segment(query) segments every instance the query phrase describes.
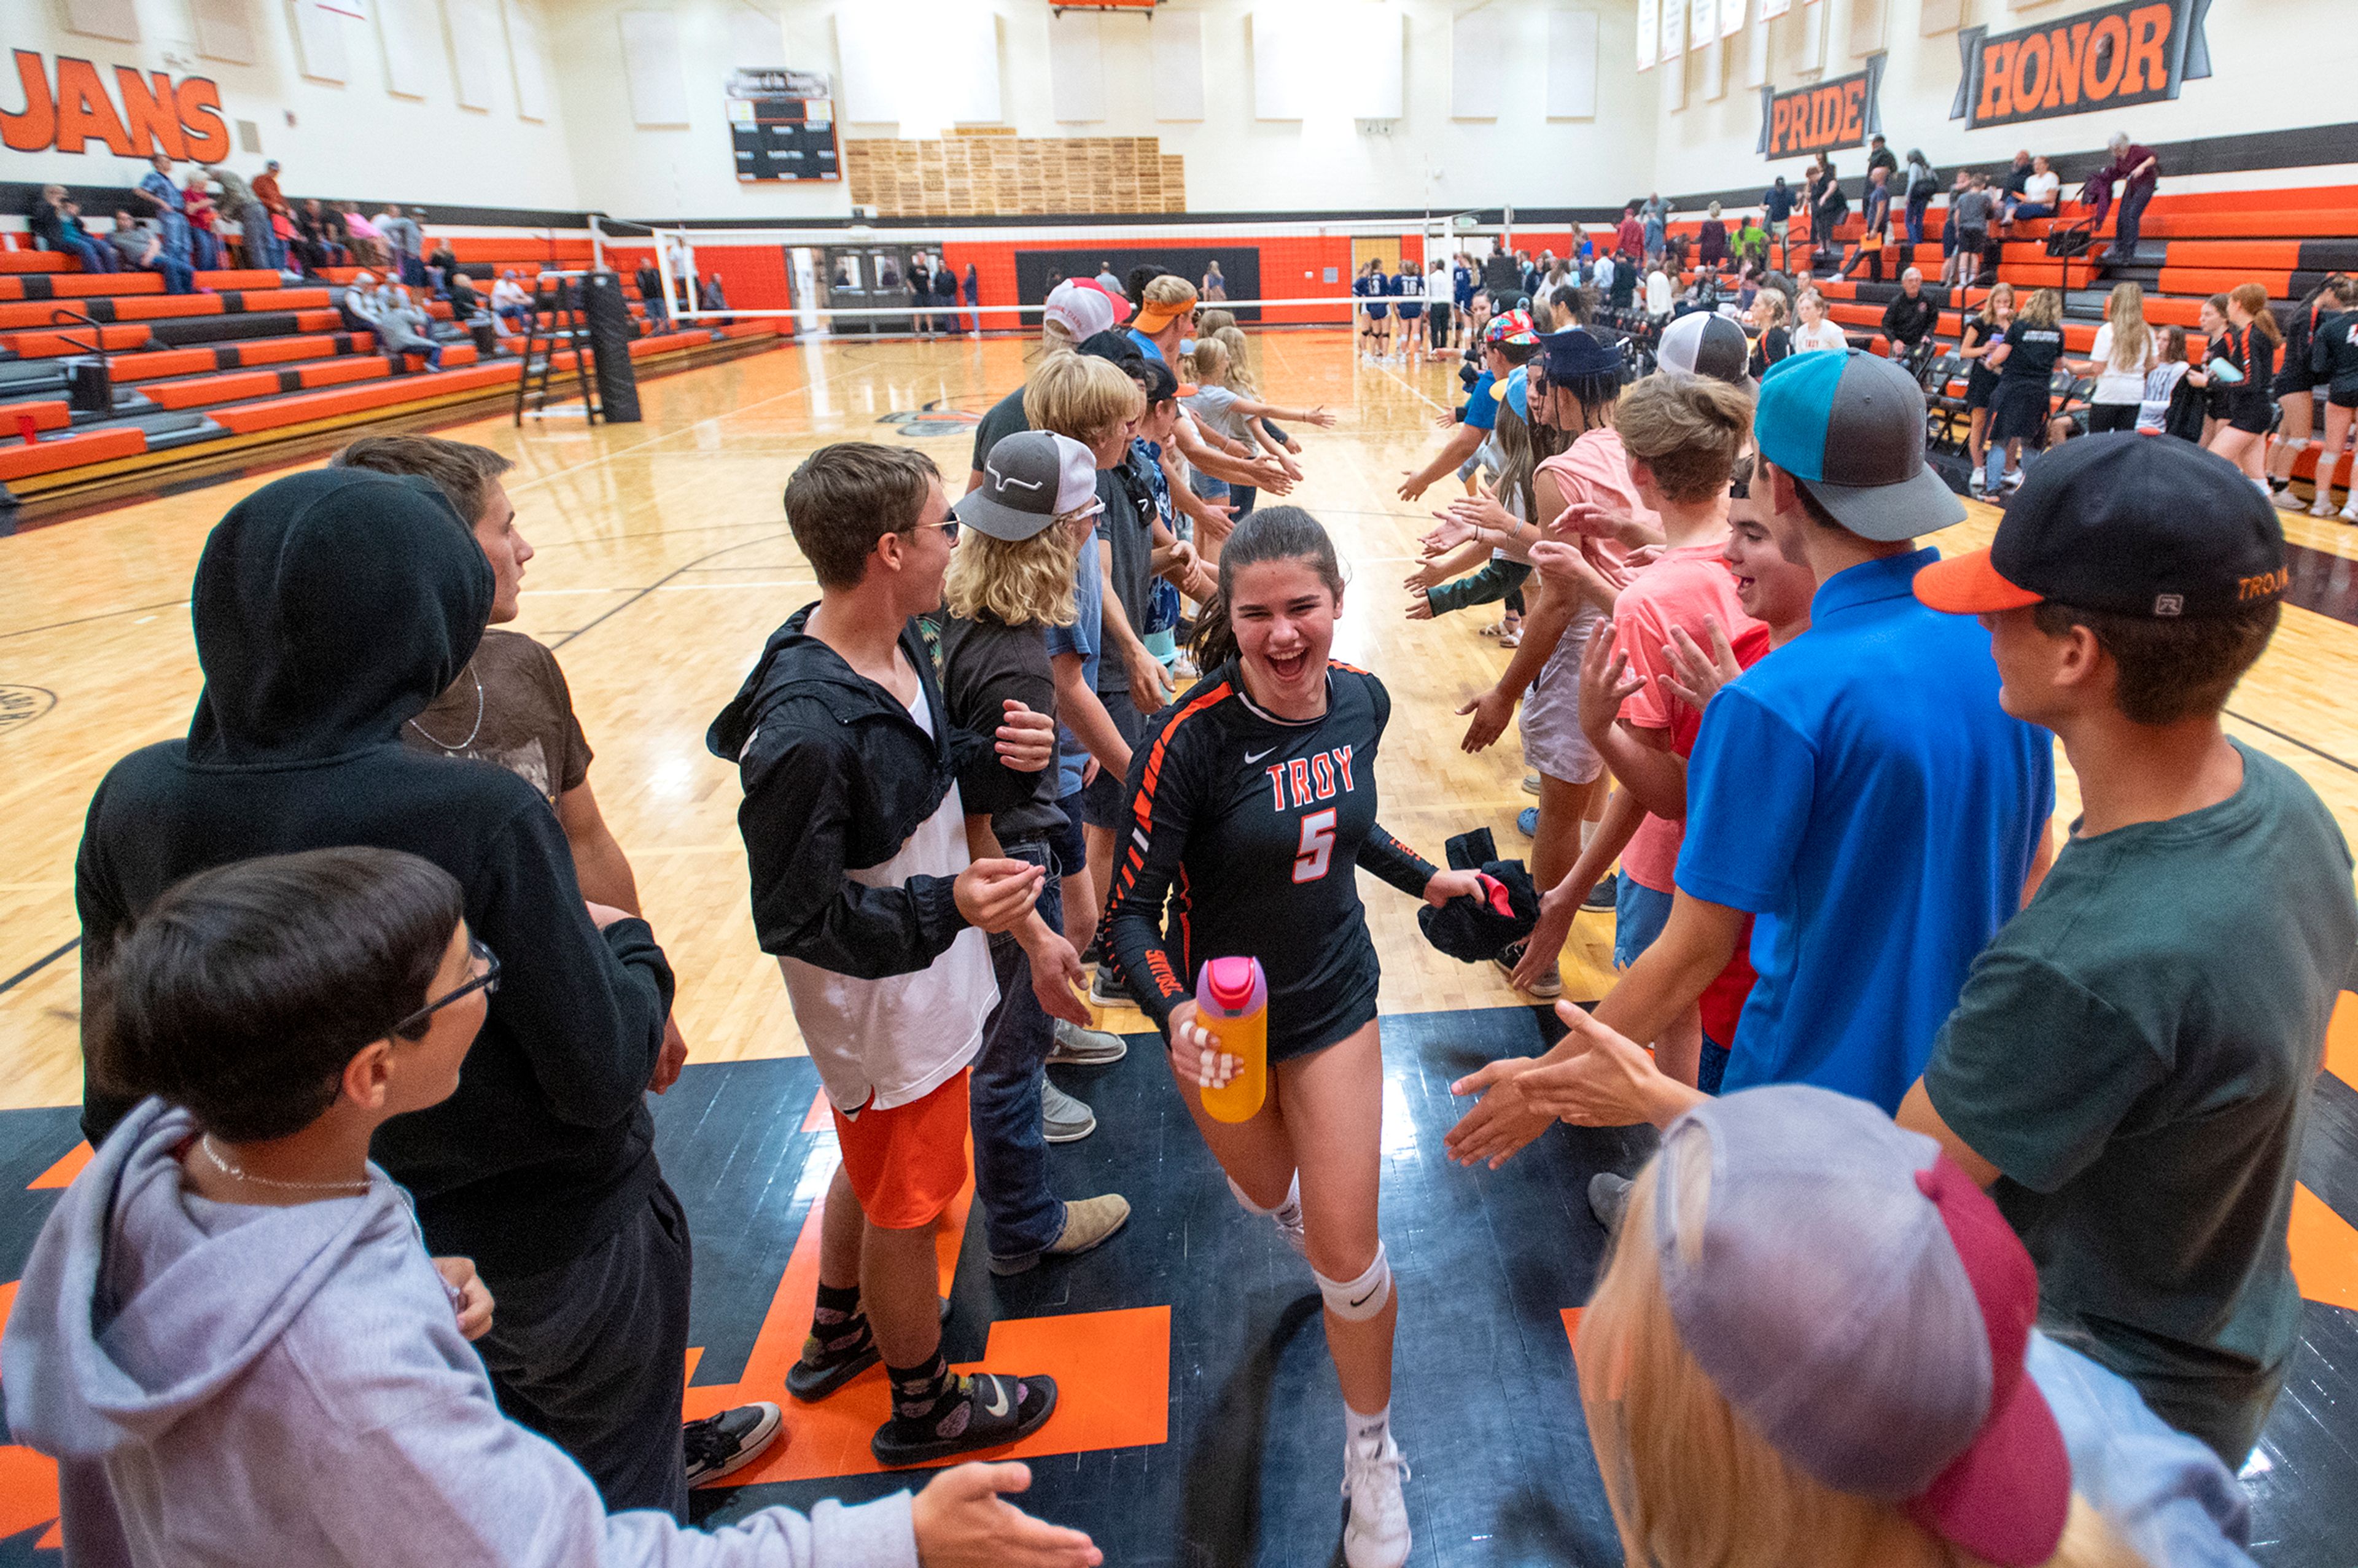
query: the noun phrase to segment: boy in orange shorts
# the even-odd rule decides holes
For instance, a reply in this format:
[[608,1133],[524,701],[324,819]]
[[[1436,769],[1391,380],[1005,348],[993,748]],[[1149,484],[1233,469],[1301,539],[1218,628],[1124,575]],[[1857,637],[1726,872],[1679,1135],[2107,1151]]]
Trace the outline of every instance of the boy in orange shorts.
[[1081,977],[1076,953],[1033,912],[1044,872],[1023,860],[969,860],[964,821],[1030,794],[1055,752],[1054,720],[1011,700],[994,740],[950,726],[931,657],[911,617],[938,608],[956,527],[932,460],[909,449],[844,442],[819,449],[797,469],[784,491],[789,525],[822,590],[774,633],[743,687],[709,730],[709,749],[740,765],[754,920],[764,950],[777,957],[796,1021],[832,1107],[842,1158],[826,1199],[813,1331],[786,1386],[801,1400],[824,1399],[882,1359],[892,1384],[892,1413],[871,1443],[884,1465],[930,1464],[1021,1439],[1049,1419],[1057,1393],[1048,1378],[949,1373],[941,1351],[934,1226],[964,1181],[968,1071],[998,995],[985,934],[1011,931],[1029,954],[1035,992],[1051,1014],[1087,1022],[1071,986]]

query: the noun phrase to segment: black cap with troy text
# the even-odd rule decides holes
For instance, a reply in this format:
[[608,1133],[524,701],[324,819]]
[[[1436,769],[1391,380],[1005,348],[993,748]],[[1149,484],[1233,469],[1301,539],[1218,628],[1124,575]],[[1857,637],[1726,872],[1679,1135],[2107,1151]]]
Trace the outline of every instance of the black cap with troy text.
[[2034,463],[2004,515],[1990,548],[1931,564],[1915,578],[1916,597],[1934,609],[1955,613],[1994,612],[2050,600],[2082,609],[2148,619],[2212,618],[2281,598],[2288,581],[2284,538],[2275,506],[2236,466],[2182,439],[2122,432],[2073,439]]

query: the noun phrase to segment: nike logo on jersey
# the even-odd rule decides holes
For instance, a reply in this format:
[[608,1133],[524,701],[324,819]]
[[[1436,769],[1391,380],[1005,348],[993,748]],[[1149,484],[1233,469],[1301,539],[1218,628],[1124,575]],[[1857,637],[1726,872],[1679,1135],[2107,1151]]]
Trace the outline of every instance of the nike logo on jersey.
[[[1309,758],[1293,758],[1263,769],[1272,786],[1273,807],[1282,812],[1291,806],[1297,808],[1354,790],[1351,745],[1319,752]],[[1259,760],[1249,756],[1248,762]]]
[[1243,759],[1247,764],[1256,764],[1276,749],[1273,745],[1259,752],[1246,752]]

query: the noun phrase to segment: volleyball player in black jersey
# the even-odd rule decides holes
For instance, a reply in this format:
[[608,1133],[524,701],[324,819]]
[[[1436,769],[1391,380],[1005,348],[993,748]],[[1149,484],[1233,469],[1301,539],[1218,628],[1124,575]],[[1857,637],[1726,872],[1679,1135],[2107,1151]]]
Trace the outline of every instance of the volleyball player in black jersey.
[[[1388,1429],[1395,1297],[1377,1222],[1382,1090],[1377,965],[1356,883],[1356,866],[1433,903],[1480,892],[1474,873],[1435,870],[1377,825],[1376,759],[1390,701],[1373,675],[1328,659],[1344,584],[1325,530],[1299,507],[1263,508],[1240,521],[1222,549],[1219,598],[1206,609],[1197,645],[1205,677],[1152,720],[1133,754],[1108,924],[1109,944],[1130,991],[1166,1033],[1179,1089],[1238,1199],[1251,1213],[1270,1215],[1314,1266],[1347,1411],[1345,1558],[1351,1568],[1391,1568],[1406,1560],[1411,1538],[1400,1488],[1404,1467]],[[1269,1093],[1261,1112],[1241,1124],[1210,1119],[1199,1096],[1238,1070],[1194,1021],[1193,984],[1202,963],[1223,955],[1258,957],[1269,979]]]

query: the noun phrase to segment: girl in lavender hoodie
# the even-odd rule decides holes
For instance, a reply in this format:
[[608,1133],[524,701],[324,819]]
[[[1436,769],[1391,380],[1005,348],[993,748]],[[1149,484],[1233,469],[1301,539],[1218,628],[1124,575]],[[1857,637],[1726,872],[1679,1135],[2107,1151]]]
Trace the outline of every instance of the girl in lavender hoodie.
[[378,1124],[449,1096],[498,979],[499,960],[469,935],[458,882],[427,861],[387,849],[337,849],[241,862],[195,875],[162,895],[123,940],[93,995],[103,1010],[89,1069],[119,1091],[146,1095],[70,1187],[39,1234],[0,1344],[0,1371],[13,1437],[57,1458],[66,1561],[70,1568],[222,1568],[262,1562],[336,1565],[657,1565],[661,1568],[1080,1568],[1101,1561],[1086,1535],[1033,1519],[997,1496],[1029,1485],[1024,1466],[966,1465],[925,1487],[851,1509],[823,1501],[809,1518],[777,1508],[707,1534],[655,1511],[606,1513],[588,1476],[557,1447],[501,1415],[470,1338],[488,1329],[495,1305],[466,1260],[427,1258],[405,1194],[366,1155]]

